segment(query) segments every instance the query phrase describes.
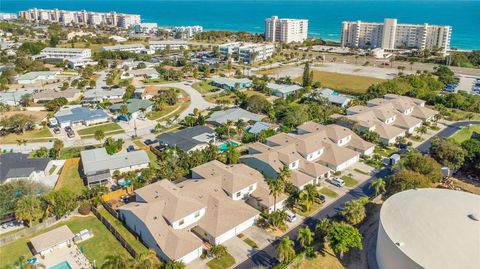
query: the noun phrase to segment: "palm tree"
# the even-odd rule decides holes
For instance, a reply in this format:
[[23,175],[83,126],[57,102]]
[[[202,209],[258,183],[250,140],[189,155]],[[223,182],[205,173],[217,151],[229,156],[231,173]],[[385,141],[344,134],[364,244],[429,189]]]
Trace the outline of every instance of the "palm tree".
[[283,238],[282,239],[277,249],[277,257],[282,263],[287,264],[292,260],[293,260],[296,254],[294,247],[294,242],[287,236]]
[[157,257],[155,251],[154,251],[150,249],[150,250],[141,253],[136,255],[136,256],[132,263],[133,263],[131,268],[138,269],[154,269],[158,268],[161,264],[160,260]]
[[186,268],[185,264],[181,261],[168,261],[165,265],[164,269],[182,269]]
[[375,196],[377,196],[385,192],[385,182],[382,178],[378,178],[378,179],[372,181],[370,185],[370,187],[374,188],[375,190]]
[[291,172],[288,167],[289,166],[284,166],[280,171],[279,175],[278,173],[278,178],[279,178],[285,183],[289,182],[290,180]]
[[227,135],[230,140],[230,128],[233,127],[234,124],[232,120],[227,120],[226,126],[227,128]]
[[296,238],[302,248],[304,249],[312,244],[314,240],[314,234],[307,225],[303,228],[299,228],[297,232],[297,238]]
[[228,143],[227,150],[225,153],[225,154],[227,161],[228,164],[237,164],[239,159],[239,153],[235,147],[233,145],[229,144]]
[[220,258],[225,255],[227,254],[227,248],[225,246],[218,244],[220,245],[216,245],[211,248],[210,253],[216,258]]
[[105,134],[103,130],[97,130],[96,132],[95,130],[94,136],[95,140],[100,141],[98,142],[102,142],[105,137]]
[[239,119],[235,124],[237,130],[237,134],[240,135],[243,133],[244,133],[245,129],[247,125],[242,119]]
[[122,255],[107,255],[105,261],[101,267],[101,269],[128,269],[132,263],[132,259]]
[[312,204],[317,198],[316,199],[316,195],[318,192],[315,186],[311,184],[309,184],[305,186],[302,192],[301,191],[299,195],[300,201],[304,202],[305,210],[307,212],[309,211]]
[[271,179],[267,180],[267,183],[269,187],[270,191],[269,195],[272,195],[274,199],[274,211],[276,211],[276,207],[277,201],[278,196],[284,192],[285,188],[285,183],[281,180],[278,178],[274,179]]

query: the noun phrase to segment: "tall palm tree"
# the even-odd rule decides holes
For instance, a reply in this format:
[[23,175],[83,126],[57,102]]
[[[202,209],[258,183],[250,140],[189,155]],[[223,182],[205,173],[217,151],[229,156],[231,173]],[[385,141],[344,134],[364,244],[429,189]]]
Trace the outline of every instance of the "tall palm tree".
[[95,130],[94,136],[95,140],[100,141],[98,142],[102,142],[105,137],[105,134],[103,130],[97,130],[96,132]]
[[226,126],[227,128],[227,135],[230,140],[230,128],[233,127],[234,123],[232,120],[227,120]]
[[372,181],[370,185],[370,187],[374,188],[375,190],[375,196],[377,196],[385,192],[385,182],[382,178],[378,178],[378,179]]
[[152,250],[151,249],[147,251],[137,254],[134,260],[131,268],[138,269],[154,269],[158,268],[161,264],[160,260],[157,258],[156,253]]
[[270,191],[269,195],[272,195],[274,199],[274,211],[276,211],[277,198],[284,192],[285,187],[285,183],[281,180],[278,178],[274,179],[268,179],[267,181]]
[[245,132],[245,129],[247,125],[246,122],[241,119],[239,119],[235,124],[237,130],[237,134],[240,135]]
[[283,238],[282,239],[277,249],[277,257],[282,263],[287,264],[294,259],[294,258],[296,254],[294,247],[294,242],[287,236]]
[[304,249],[312,244],[314,240],[314,234],[307,225],[303,228],[299,228],[297,232],[297,238],[296,238],[302,248]]
[[289,170],[288,166],[284,166],[280,171],[279,175],[278,173],[278,178],[279,178],[285,183],[289,182],[290,180],[291,175],[291,171]]
[[303,190],[299,195],[300,201],[302,201],[305,207],[305,211],[309,211],[312,204],[317,198],[316,199],[316,195],[318,192],[315,186],[311,184],[309,184],[305,186]]
[[168,261],[165,265],[164,269],[182,269],[186,268],[186,265],[181,261]]
[[128,269],[132,263],[132,259],[122,255],[107,255],[104,263],[101,267],[101,269]]

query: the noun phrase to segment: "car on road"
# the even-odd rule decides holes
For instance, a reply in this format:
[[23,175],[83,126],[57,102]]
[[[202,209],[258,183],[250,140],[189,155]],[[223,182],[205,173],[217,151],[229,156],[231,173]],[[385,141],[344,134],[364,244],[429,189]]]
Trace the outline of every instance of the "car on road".
[[294,222],[296,219],[296,214],[289,210],[286,210],[285,213],[287,214],[287,218],[288,222]]
[[326,196],[322,194],[318,193],[316,193],[315,196],[320,202],[321,204],[325,203],[326,199]]
[[127,152],[130,152],[135,151],[135,147],[133,145],[129,145],[127,148]]
[[146,139],[144,142],[145,145],[151,145],[157,143],[157,140]]
[[330,183],[333,185],[338,187],[342,187],[346,185],[345,184],[344,180],[343,180],[340,178],[336,177],[332,179],[331,178]]

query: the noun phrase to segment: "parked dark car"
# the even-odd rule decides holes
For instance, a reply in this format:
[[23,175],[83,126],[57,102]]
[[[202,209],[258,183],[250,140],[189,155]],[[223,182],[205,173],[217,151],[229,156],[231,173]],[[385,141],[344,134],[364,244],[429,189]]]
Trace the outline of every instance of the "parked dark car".
[[144,142],[145,145],[151,145],[156,143],[158,141],[156,140],[146,139]]
[[316,195],[315,193],[315,196],[318,200],[319,198],[320,203],[323,203],[321,204],[325,203],[326,198],[325,195],[317,193]]
[[135,151],[135,147],[132,145],[131,145],[127,147],[127,152]]

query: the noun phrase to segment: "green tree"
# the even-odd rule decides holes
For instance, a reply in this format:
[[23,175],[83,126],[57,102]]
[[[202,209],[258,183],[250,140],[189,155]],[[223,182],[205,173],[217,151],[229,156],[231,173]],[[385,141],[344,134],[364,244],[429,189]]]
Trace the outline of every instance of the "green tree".
[[277,198],[284,192],[285,188],[285,182],[278,178],[275,179],[268,179],[267,182],[269,189],[270,190],[269,195],[272,195],[274,200],[274,206],[273,210],[276,211]]
[[402,169],[397,172],[389,177],[386,181],[385,187],[386,191],[385,195],[388,197],[396,193],[407,190],[411,189],[420,188],[425,188],[429,186],[429,181],[427,177],[417,172],[405,169]]
[[30,94],[25,94],[21,96],[20,104],[25,107],[26,107],[30,106],[33,102],[33,96]]
[[343,217],[347,222],[348,223],[352,225],[356,225],[362,222],[366,216],[366,213],[365,206],[368,202],[368,197],[364,197],[346,202],[341,214]]
[[288,236],[284,236],[281,240],[277,248],[277,257],[282,263],[287,264],[295,258],[296,253],[294,247],[294,243]]
[[315,235],[318,240],[320,240],[320,242],[325,242],[326,238],[328,235],[333,223],[332,222],[332,221],[327,218],[321,218],[317,223],[315,227]]
[[346,254],[350,249],[355,248],[360,250],[363,248],[362,243],[362,237],[359,231],[355,227],[345,223],[333,222],[332,226],[329,231],[327,238],[330,246],[335,253],[339,253],[341,260],[345,252]]
[[135,269],[156,269],[160,267],[161,266],[161,262],[158,258],[155,252],[151,248],[150,250],[140,253],[137,254],[135,258],[131,261],[132,264],[130,268]]
[[169,261],[165,264],[164,269],[185,269],[186,267],[186,265],[181,261]]
[[466,154],[463,169],[471,171],[475,173],[480,174],[480,140],[478,139],[472,138],[468,140],[467,140],[462,143],[462,146],[465,150]]
[[57,159],[60,155],[61,150],[64,148],[64,144],[63,141],[59,140],[55,140],[53,146],[50,151],[50,156],[55,159]]
[[466,152],[461,146],[454,142],[444,139],[434,138],[436,139],[432,139],[430,148],[429,152],[431,157],[437,161],[441,164],[455,170],[459,169],[464,163],[465,159]]
[[116,140],[110,137],[108,137],[105,142],[104,145],[106,149],[107,153],[111,155],[116,153],[120,151],[122,148],[124,141],[123,139],[118,139]]
[[214,245],[210,250],[210,253],[216,258],[220,258],[224,256],[228,253],[227,250],[228,249],[224,246],[219,244],[218,245]]
[[309,63],[305,63],[304,68],[302,82],[302,86],[304,87],[311,86],[313,81],[313,77],[310,69],[310,65]]
[[133,96],[135,91],[135,87],[132,85],[128,85],[126,88],[125,95],[124,93],[123,100],[125,100],[125,101],[130,99],[134,97]]
[[302,228],[299,228],[297,232],[297,236],[296,240],[299,242],[300,246],[304,249],[312,245],[312,242],[313,244],[315,234],[312,232],[308,226],[306,226]]
[[16,114],[12,116],[1,120],[0,121],[0,125],[1,125],[6,129],[10,129],[24,133],[25,133],[26,130],[29,130],[33,128],[35,122],[33,116],[29,116],[21,114]]
[[58,219],[66,215],[74,210],[77,205],[75,193],[67,189],[61,189],[59,190],[54,190],[47,194],[44,198],[47,204],[47,210],[53,214]]
[[106,186],[102,185],[97,185],[95,186],[90,188],[84,189],[80,197],[81,200],[88,202],[91,206],[96,207],[101,203],[101,196],[106,193],[108,193],[108,189]]
[[17,201],[15,209],[15,218],[26,221],[31,228],[34,221],[38,220],[42,217],[43,213],[42,205],[40,200],[36,196],[32,195],[28,195],[22,197]]
[[412,151],[407,154],[404,157],[400,162],[399,166],[419,173],[427,177],[429,181],[434,182],[439,182],[442,178],[441,166],[432,158],[430,156],[424,155],[417,151]]
[[299,196],[300,200],[304,205],[304,208],[307,213],[309,211],[312,204],[313,203],[317,200],[316,196],[318,193],[318,192],[315,186],[311,184],[309,184],[304,187],[304,189],[300,192]]
[[123,115],[128,115],[129,112],[128,107],[126,104],[122,104],[124,105],[121,105],[120,109],[120,113]]
[[46,268],[44,264],[38,263],[33,264],[28,262],[26,258],[23,255],[19,257],[11,267],[6,267],[6,268],[25,269],[44,269]]
[[105,257],[105,261],[101,267],[103,269],[129,269],[132,262],[131,258],[128,257],[123,255],[108,255]]
[[384,193],[385,191],[385,182],[382,178],[378,178],[371,181],[370,187],[375,189],[375,196],[377,196]]
[[240,154],[236,148],[236,147],[230,144],[228,144],[225,154],[227,160],[227,164],[237,164],[239,160]]
[[288,166],[283,166],[280,171],[278,175],[278,178],[286,184],[286,183],[290,182],[291,172]]
[[98,142],[102,142],[105,137],[105,134],[103,130],[97,130],[96,132],[95,130],[94,136],[95,140],[100,141]]

